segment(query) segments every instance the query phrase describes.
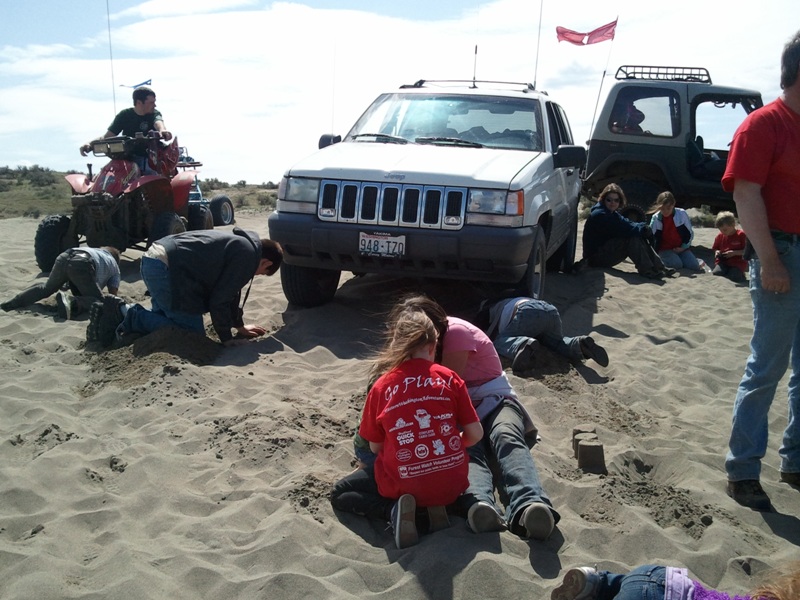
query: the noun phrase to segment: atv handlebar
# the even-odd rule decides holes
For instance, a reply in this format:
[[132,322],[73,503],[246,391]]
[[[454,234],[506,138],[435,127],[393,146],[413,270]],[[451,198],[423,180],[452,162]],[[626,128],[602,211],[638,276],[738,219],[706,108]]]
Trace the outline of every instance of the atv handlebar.
[[136,137],[122,136],[118,136],[98,139],[86,144],[80,148],[81,155],[85,156],[90,152],[96,156],[107,156],[110,158],[124,158],[136,153],[137,150],[147,149],[149,145],[157,142],[163,138],[161,132],[152,129],[147,135],[137,134]]

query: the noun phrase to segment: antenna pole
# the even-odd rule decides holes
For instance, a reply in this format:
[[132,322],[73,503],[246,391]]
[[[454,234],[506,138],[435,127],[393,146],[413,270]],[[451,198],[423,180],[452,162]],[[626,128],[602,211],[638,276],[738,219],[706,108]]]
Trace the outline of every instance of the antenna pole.
[[473,79],[473,88],[477,87],[476,86],[476,78],[477,62],[478,46],[477,44],[475,45],[474,54]]
[[535,58],[534,80],[533,87],[535,91],[537,88],[538,62],[540,41],[541,37],[542,12],[543,8],[543,0],[540,0],[540,5],[539,24],[537,36],[537,42]]
[[107,14],[108,37],[109,43],[109,51],[111,72],[113,104],[114,108],[114,113],[116,116],[116,103],[115,84],[113,62],[113,57],[111,39],[110,15],[109,4],[109,0],[106,0]]
[[[592,119],[589,132],[589,136],[591,137],[594,127],[595,119],[597,115],[598,105],[599,107],[599,101],[604,81],[607,74],[608,66],[610,64],[610,60],[611,54],[613,47],[614,38],[612,36],[611,42],[609,46],[609,52],[607,58],[606,66],[604,70],[602,75]],[[618,24],[618,15],[616,21]]]

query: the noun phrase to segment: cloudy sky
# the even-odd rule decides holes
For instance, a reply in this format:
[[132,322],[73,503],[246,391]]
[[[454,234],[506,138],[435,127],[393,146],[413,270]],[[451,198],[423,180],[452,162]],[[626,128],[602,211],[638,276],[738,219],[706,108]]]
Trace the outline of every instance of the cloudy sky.
[[[760,90],[766,102],[779,96],[779,58],[783,45],[800,26],[800,5],[794,0],[767,0],[757,6],[741,1],[673,0],[666,4],[625,0],[308,0],[304,1],[234,0],[5,0],[0,28],[0,166],[39,165],[58,170],[85,170],[87,160],[78,155],[78,147],[106,130],[117,111],[132,105],[129,86],[150,79],[166,124],[195,158],[203,161],[202,176],[249,183],[274,182],[298,159],[315,150],[321,133],[344,134],[377,94],[420,79],[471,79],[475,69],[478,79],[531,82],[564,105],[577,140],[586,141],[597,105],[621,63],[708,67],[714,82]],[[555,26],[586,32],[618,18],[615,41],[580,47],[556,40]],[[105,162],[92,158],[95,170]]]

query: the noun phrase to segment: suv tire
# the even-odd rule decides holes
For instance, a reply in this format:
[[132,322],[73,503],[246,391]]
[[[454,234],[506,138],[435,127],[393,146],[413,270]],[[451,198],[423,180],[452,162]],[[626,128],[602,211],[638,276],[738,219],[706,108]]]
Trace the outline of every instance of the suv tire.
[[523,294],[531,298],[539,299],[543,296],[545,281],[547,255],[546,250],[546,242],[544,230],[540,227],[536,227],[536,232],[534,236],[531,252],[528,262],[528,267],[524,276],[520,284],[520,288]]
[[578,224],[577,219],[574,219],[568,236],[547,262],[547,270],[554,272],[562,272],[567,273],[571,271],[575,260],[577,244],[577,238]]
[[341,271],[336,270],[320,269],[290,265],[284,261],[280,267],[282,288],[286,297],[290,304],[303,307],[316,307],[331,301],[336,293],[341,275]]

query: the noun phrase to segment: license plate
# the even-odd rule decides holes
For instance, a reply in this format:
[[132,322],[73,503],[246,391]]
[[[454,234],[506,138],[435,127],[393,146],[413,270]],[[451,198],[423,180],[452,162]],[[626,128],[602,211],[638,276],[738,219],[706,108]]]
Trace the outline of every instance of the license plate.
[[398,258],[405,256],[405,236],[392,236],[388,234],[378,233],[373,234],[361,232],[359,234],[359,250],[360,254],[368,256],[387,257]]

